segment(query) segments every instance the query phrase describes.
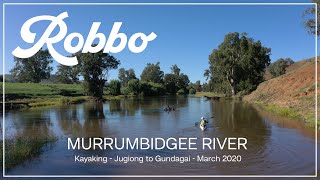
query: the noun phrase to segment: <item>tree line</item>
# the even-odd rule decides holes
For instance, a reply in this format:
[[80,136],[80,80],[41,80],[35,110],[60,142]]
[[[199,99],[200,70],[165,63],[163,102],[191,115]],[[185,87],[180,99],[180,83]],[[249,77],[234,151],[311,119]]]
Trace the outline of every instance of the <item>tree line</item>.
[[[100,51],[96,53],[76,53],[71,56],[78,56],[79,64],[75,66],[71,66],[57,65],[57,72],[55,73],[57,82],[67,84],[83,84],[85,94],[101,99],[104,94],[115,95],[135,95],[152,96],[170,94],[186,94],[190,93],[194,94],[197,90],[200,91],[200,80],[194,84],[190,82],[189,78],[186,74],[182,73],[179,67],[175,63],[171,68],[171,73],[164,74],[160,67],[160,63],[148,63],[142,72],[140,79],[136,76],[134,69],[131,68],[127,70],[123,68],[118,69],[118,79],[108,80],[108,72],[119,68],[120,61],[107,53]],[[18,82],[27,82],[38,83],[45,79],[49,79],[50,75],[53,70],[51,64],[53,61],[48,50],[41,49],[33,56],[29,58],[20,58],[14,57],[15,66],[10,71]],[[80,76],[83,79],[80,81]]]

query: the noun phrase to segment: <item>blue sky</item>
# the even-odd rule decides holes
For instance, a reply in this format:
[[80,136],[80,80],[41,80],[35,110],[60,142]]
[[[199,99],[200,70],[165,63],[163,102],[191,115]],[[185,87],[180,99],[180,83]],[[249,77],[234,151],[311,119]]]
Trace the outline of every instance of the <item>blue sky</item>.
[[[148,34],[155,32],[158,36],[155,40],[149,43],[147,48],[142,53],[136,54],[129,51],[128,47],[120,53],[112,54],[121,61],[120,67],[129,68],[134,68],[139,77],[143,69],[148,62],[154,63],[159,61],[162,69],[165,73],[170,73],[170,65],[177,64],[180,68],[182,73],[186,73],[193,82],[197,80],[204,81],[203,72],[208,66],[208,57],[212,50],[216,48],[222,42],[225,35],[230,32],[246,32],[249,36],[261,41],[263,45],[272,49],[272,53],[271,57],[272,61],[282,57],[289,57],[297,61],[315,56],[314,36],[308,34],[304,28],[302,15],[305,9],[311,6],[189,6],[104,6],[100,5],[96,6],[74,6],[58,5],[52,6],[48,5],[34,6],[13,6],[7,5],[5,8],[5,35],[6,39],[5,44],[5,73],[8,73],[10,69],[14,66],[12,52],[17,46],[26,47],[30,47],[30,44],[26,44],[21,38],[20,33],[20,29],[23,23],[30,18],[41,15],[51,15],[55,16],[67,10],[69,17],[65,19],[68,28],[68,34],[75,32],[81,33],[85,40],[93,22],[101,22],[99,32],[104,33],[107,38],[114,22],[123,22],[120,32],[124,33],[129,37],[137,32],[142,32]],[[32,27],[30,31],[38,33],[36,39],[40,37],[49,23],[47,22],[39,22]],[[62,54],[67,55],[63,47],[63,40],[54,46],[56,50]],[[109,80],[117,78],[117,69],[110,72]],[[53,65],[54,67],[58,64],[54,61]]]

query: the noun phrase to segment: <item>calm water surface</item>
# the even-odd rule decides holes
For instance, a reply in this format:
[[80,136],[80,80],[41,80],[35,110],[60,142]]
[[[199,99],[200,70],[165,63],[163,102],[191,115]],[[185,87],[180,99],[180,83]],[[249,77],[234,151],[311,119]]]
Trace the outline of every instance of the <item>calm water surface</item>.
[[[159,175],[163,174],[170,175],[190,174],[195,175],[255,174],[292,175],[296,174],[303,175],[310,175],[315,173],[315,148],[314,131],[304,127],[300,122],[275,116],[251,105],[241,102],[223,100],[219,101],[207,101],[203,98],[185,97],[173,97],[133,99],[116,100],[103,103],[86,103],[75,105],[5,112],[6,128],[6,137],[12,137],[15,133],[31,138],[40,134],[54,134],[58,137],[58,141],[52,145],[45,147],[40,155],[8,171],[8,175],[36,175],[76,174],[93,175],[100,175],[148,174]],[[81,150],[67,150],[67,137],[128,137],[132,138],[139,137],[160,137],[164,138],[173,137],[195,137],[199,139],[206,137],[217,137],[221,138],[228,137],[245,137],[248,141],[247,150],[230,151],[226,150],[202,150],[200,141],[198,150],[181,151],[163,150],[138,151],[134,150],[91,150],[87,151]],[[219,163],[207,162],[170,163],[166,162],[142,164],[138,163],[116,163],[110,161],[106,164],[96,163],[83,164],[74,162],[74,155],[90,156],[95,155],[112,157],[121,156],[153,156],[157,155],[166,156],[192,156],[203,155],[207,156],[224,155],[223,154],[242,155],[242,161],[234,163]],[[209,128],[203,132],[193,125],[202,116],[215,118],[209,119]],[[176,111],[164,112],[163,108],[168,105],[176,107]]]

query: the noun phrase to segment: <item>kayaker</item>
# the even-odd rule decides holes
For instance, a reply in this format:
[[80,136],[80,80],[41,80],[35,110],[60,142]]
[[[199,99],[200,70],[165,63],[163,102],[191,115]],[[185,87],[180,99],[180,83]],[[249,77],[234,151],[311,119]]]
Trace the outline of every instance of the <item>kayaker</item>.
[[206,126],[207,121],[206,121],[204,117],[201,117],[201,121],[200,125]]

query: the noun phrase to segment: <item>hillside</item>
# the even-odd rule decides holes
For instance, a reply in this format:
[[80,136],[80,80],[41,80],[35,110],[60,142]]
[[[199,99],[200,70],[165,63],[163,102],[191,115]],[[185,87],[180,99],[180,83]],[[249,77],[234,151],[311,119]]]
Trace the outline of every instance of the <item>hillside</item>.
[[[243,100],[256,103],[256,102],[261,103],[265,105],[273,105],[280,108],[288,108],[294,112],[298,114],[306,121],[314,121],[315,101],[315,63],[314,58],[297,62],[287,68],[287,72],[283,75],[266,81],[260,84],[255,91],[250,94],[245,96]],[[319,62],[318,65],[319,68]]]

